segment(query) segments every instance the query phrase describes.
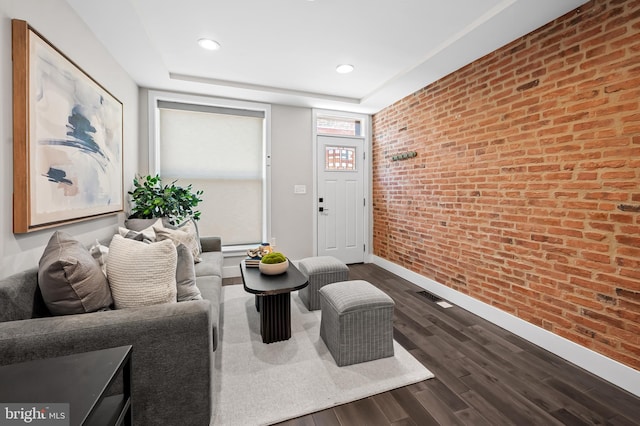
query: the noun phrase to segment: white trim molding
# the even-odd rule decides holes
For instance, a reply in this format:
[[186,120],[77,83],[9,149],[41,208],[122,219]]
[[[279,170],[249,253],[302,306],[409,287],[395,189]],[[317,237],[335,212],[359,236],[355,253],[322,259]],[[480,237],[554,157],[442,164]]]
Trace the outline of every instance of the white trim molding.
[[634,369],[537,326],[499,309],[471,297],[380,257],[373,255],[371,262],[460,307],[493,323],[542,348],[570,362],[635,395],[640,397],[640,371]]

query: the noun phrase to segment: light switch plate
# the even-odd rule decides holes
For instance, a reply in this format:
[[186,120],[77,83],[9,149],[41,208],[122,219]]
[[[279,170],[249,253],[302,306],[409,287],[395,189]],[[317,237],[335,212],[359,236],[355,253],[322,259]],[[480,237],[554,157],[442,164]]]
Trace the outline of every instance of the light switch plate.
[[294,185],[294,194],[306,194],[306,185]]

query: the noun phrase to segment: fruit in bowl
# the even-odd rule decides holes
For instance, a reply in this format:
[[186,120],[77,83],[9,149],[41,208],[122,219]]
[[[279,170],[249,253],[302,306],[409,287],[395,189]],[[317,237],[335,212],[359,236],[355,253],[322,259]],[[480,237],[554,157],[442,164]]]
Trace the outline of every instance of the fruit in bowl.
[[275,275],[283,273],[288,269],[289,263],[288,259],[281,253],[277,252],[272,252],[262,257],[262,258],[259,264],[259,269],[261,273],[269,275]]

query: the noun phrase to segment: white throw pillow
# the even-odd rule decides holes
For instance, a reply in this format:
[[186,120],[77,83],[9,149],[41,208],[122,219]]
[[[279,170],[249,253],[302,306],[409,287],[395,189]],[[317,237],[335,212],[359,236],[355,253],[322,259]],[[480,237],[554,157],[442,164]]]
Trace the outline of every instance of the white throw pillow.
[[112,295],[116,309],[166,303],[177,302],[176,277],[177,252],[175,246],[170,240],[151,243],[145,243],[125,238],[117,234],[113,238],[109,247],[109,259],[107,265],[107,274]]
[[106,268],[108,256],[108,247],[103,245],[96,239],[96,243],[89,249],[89,253],[91,254],[93,258],[97,260],[103,273],[106,278],[107,272]]

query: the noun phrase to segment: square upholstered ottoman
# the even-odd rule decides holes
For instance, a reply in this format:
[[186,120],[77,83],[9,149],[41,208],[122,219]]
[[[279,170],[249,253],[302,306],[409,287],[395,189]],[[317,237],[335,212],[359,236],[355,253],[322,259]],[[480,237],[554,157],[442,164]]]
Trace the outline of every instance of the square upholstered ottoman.
[[309,285],[298,292],[299,296],[308,310],[316,310],[320,309],[320,300],[318,292],[322,287],[328,284],[348,280],[349,267],[341,261],[331,256],[318,256],[303,259],[298,262],[298,269],[308,277]]
[[356,280],[329,284],[319,289],[322,313],[321,317],[320,336],[327,346],[338,366],[342,366],[369,361],[394,355],[393,342],[393,319],[394,301],[385,293],[368,282],[361,280]]

